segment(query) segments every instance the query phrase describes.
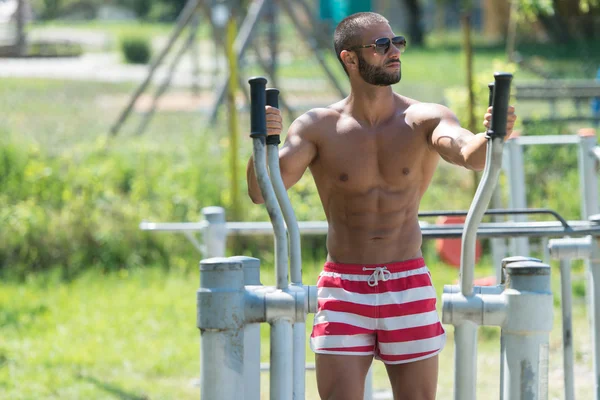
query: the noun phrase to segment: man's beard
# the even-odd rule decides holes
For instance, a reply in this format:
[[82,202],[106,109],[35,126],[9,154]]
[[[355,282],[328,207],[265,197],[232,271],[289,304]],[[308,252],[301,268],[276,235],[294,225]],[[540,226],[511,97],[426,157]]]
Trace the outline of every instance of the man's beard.
[[389,86],[398,83],[401,79],[401,69],[396,72],[390,72],[386,71],[386,67],[375,66],[370,64],[358,52],[358,64],[360,76],[369,84],[380,86]]

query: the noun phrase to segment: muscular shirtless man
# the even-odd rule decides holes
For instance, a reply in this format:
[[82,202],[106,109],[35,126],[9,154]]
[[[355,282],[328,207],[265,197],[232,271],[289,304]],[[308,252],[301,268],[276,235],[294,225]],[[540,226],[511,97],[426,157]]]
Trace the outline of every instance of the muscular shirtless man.
[[[484,168],[487,141],[484,133],[476,134],[462,128],[454,114],[444,106],[420,102],[395,93],[391,86],[401,79],[401,56],[406,44],[404,38],[395,36],[387,20],[376,13],[357,13],[339,22],[334,35],[335,51],[350,80],[351,94],[343,100],[325,108],[311,110],[294,121],[280,150],[281,173],[286,188],[292,187],[310,167],[329,225],[327,239],[328,259],[317,283],[319,301],[310,344],[316,355],[317,384],[321,398],[328,400],[362,399],[366,374],[374,356],[385,363],[395,400],[435,399],[438,373],[438,354],[444,347],[446,336],[436,310],[436,294],[420,250],[422,239],[418,219],[419,204],[432,178],[440,157],[451,163],[475,170]],[[263,203],[251,160],[247,172],[249,194],[254,203]],[[267,107],[267,134],[279,134],[282,128],[279,110]],[[514,108],[509,107],[507,133],[511,133],[516,119]],[[491,119],[491,108],[484,117],[484,126],[488,127]]]

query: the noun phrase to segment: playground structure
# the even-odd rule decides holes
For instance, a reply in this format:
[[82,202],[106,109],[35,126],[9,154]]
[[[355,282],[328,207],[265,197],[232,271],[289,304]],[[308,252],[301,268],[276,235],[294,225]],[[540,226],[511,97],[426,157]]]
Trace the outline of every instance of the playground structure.
[[[327,40],[321,35],[327,33],[321,29],[308,4],[303,0],[252,0],[238,30],[235,26],[236,22],[235,7],[228,1],[188,0],[178,18],[174,29],[165,46],[151,62],[146,78],[136,89],[110,130],[111,136],[116,136],[133,110],[136,102],[151,83],[155,72],[165,60],[184,31],[188,28],[188,37],[180,47],[170,63],[167,76],[154,93],[149,110],[145,114],[137,129],[137,134],[143,134],[156,110],[158,101],[168,88],[179,63],[186,52],[196,50],[196,32],[202,20],[209,23],[215,45],[215,56],[224,49],[227,60],[225,76],[216,83],[214,101],[208,113],[211,124],[216,123],[219,109],[225,100],[228,92],[235,93],[240,90],[248,102],[249,98],[243,78],[238,74],[236,66],[243,63],[247,50],[253,46],[253,53],[257,63],[273,82],[277,82],[278,48],[279,33],[278,20],[279,9],[286,14],[306,44],[337,93],[342,97],[346,96],[345,90],[325,61],[320,44]],[[269,56],[265,56],[263,49],[252,44],[260,23],[268,24]],[[279,100],[283,109],[294,117],[294,111],[282,96]],[[193,54],[193,58],[197,60],[197,54]],[[234,38],[231,34],[238,31]]]
[[[238,387],[250,399],[258,398],[256,378],[260,364],[256,351],[260,340],[247,330],[256,330],[256,323],[268,322],[272,325],[271,342],[271,399],[304,398],[304,340],[300,340],[303,335],[305,312],[316,312],[316,295],[314,287],[303,285],[299,278],[299,226],[314,232],[321,231],[326,225],[296,224],[278,173],[277,144],[266,143],[264,123],[260,116],[264,106],[264,79],[251,80],[253,120],[251,130],[254,144],[255,160],[264,160],[265,144],[270,172],[264,165],[255,164],[257,176],[273,225],[270,231],[275,233],[276,261],[277,268],[276,287],[261,287],[257,270],[261,260],[250,258],[211,258],[203,260],[200,267],[201,285],[198,294],[198,325],[202,333],[202,362],[211,368],[202,368],[201,390],[203,398],[239,398]],[[566,221],[554,213],[559,222],[543,223],[480,223],[491,197],[501,168],[504,133],[494,128],[502,125],[502,106],[496,106],[489,135],[488,162],[481,182],[464,226],[445,226],[422,225],[423,237],[462,237],[461,286],[444,286],[443,303],[443,322],[454,325],[456,346],[455,399],[475,399],[477,330],[480,325],[502,326],[501,351],[502,355],[501,392],[505,399],[535,399],[546,398],[548,387],[548,340],[552,325],[552,294],[550,290],[550,267],[535,259],[524,257],[508,257],[501,262],[501,283],[492,287],[473,287],[475,237],[526,237],[585,236],[580,241],[551,242],[553,256],[563,259],[585,256],[587,249],[592,253],[599,251],[595,238],[600,232],[600,226],[593,217],[588,221]],[[206,249],[223,254],[226,235],[233,230],[242,233],[245,227],[236,223],[225,223],[223,215],[212,210],[207,210],[207,222],[200,229],[204,230]],[[597,373],[598,347],[596,343],[598,301],[592,290],[590,297],[595,377]],[[498,74],[495,105],[507,103],[511,76]],[[289,230],[292,283],[287,282],[287,245],[285,224]],[[571,388],[572,362],[565,356],[565,392]],[[598,266],[591,262],[592,288],[598,285]],[[565,295],[562,318],[567,318],[570,308],[569,297]],[[547,210],[520,210],[531,213],[553,213]],[[303,332],[295,334],[295,325],[301,325]],[[563,294],[571,288],[563,281]],[[586,157],[595,161],[595,153],[591,152]],[[229,382],[220,386],[214,382]],[[595,182],[589,190],[597,189]],[[216,214],[220,222],[214,221]]]

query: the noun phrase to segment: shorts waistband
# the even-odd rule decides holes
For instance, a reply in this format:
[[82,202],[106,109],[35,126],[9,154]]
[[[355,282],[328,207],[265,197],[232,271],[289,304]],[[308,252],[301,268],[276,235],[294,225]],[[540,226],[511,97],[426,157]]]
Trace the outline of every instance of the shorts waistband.
[[372,274],[374,268],[378,268],[386,267],[387,270],[391,272],[402,272],[421,268],[426,266],[424,258],[420,257],[418,258],[397,262],[378,264],[353,264],[330,262],[326,262],[324,266],[324,271],[346,274],[353,274],[368,275]]

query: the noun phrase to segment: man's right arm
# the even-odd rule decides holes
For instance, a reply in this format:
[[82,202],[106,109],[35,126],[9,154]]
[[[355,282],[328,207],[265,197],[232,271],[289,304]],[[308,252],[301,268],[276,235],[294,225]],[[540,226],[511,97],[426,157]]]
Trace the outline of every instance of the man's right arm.
[[[288,189],[296,183],[302,176],[307,168],[317,155],[317,148],[314,135],[314,124],[306,113],[295,120],[290,127],[285,141],[279,152],[279,159],[282,178],[286,189]],[[258,184],[254,168],[253,157],[250,157],[247,167],[247,171],[248,193],[252,201],[256,204],[263,204],[264,200]],[[277,134],[269,129],[268,135]]]

